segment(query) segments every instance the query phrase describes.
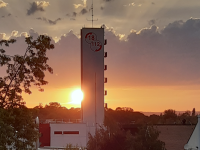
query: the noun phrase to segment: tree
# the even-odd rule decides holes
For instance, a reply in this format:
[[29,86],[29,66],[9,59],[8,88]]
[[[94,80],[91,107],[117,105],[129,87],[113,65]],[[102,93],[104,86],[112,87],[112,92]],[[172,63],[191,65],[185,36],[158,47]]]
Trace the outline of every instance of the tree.
[[171,119],[175,120],[177,117],[175,110],[169,109],[167,110],[165,110],[164,113],[163,117],[166,119]]
[[[29,109],[24,106],[21,106],[19,110],[19,108],[15,108],[11,110],[12,114],[10,115],[12,115],[14,119],[11,123],[11,125],[13,128],[15,132],[13,132],[13,137],[12,137],[14,142],[12,144],[14,148],[19,149],[27,149],[27,146],[33,147],[33,142],[35,142],[39,136],[39,132],[35,129],[38,129],[38,126],[33,122],[32,117],[32,116]],[[27,119],[30,118],[32,119]]]
[[195,116],[196,114],[195,108],[193,108],[192,112],[192,116]]
[[158,141],[159,132],[152,126],[150,126],[145,125],[140,128],[138,133],[134,135],[131,134],[130,131],[126,132],[122,130],[118,130],[114,132],[113,133],[109,131],[107,127],[100,127],[100,128],[96,130],[96,132],[94,136],[89,135],[89,140],[87,144],[87,149],[90,150],[112,150],[110,149],[119,150],[165,150],[165,143],[159,140]]
[[148,125],[143,125],[139,130],[139,131],[136,135],[132,137],[129,134],[129,140],[128,140],[130,144],[129,149],[132,150],[165,150],[165,143],[159,140],[158,139],[160,132],[153,127],[154,126]]
[[[37,86],[40,91],[44,91],[41,87],[42,85],[46,85],[48,82],[44,80],[45,74],[44,75],[44,71],[48,70],[51,73],[53,73],[53,69],[47,64],[48,57],[46,55],[47,50],[53,49],[54,45],[50,43],[51,39],[47,36],[42,35],[37,38],[37,40],[32,40],[32,37],[28,37],[24,40],[28,45],[28,46],[25,52],[24,56],[17,55],[11,56],[5,54],[5,50],[1,49],[0,52],[0,65],[3,66],[7,66],[6,73],[7,71],[7,76],[3,78],[1,76],[0,81],[0,106],[1,108],[12,107],[16,107],[24,104],[22,100],[24,99],[21,96],[22,91],[26,93],[31,94],[31,89],[30,91],[31,83],[32,83]],[[13,43],[16,41],[14,40],[7,41],[3,40],[1,42],[0,40],[0,44],[1,46],[4,42],[6,46],[9,46],[9,43]]]
[[138,128],[138,131],[135,133],[128,131],[123,128],[123,123],[116,122],[110,115],[106,114],[104,122],[104,126],[100,126],[96,131],[94,136],[90,135],[89,136],[89,140],[87,144],[87,149],[90,150],[112,150],[110,149],[117,150],[164,150],[165,148],[165,143],[159,140],[158,141],[159,133],[161,133],[150,125],[146,125],[146,124]]
[[[23,56],[17,54],[12,56],[6,54],[6,52],[4,49],[0,49],[0,67],[6,67],[6,71],[7,75],[4,77],[0,77],[0,117],[0,134],[0,144],[2,149],[5,149],[6,144],[9,145],[13,145],[17,149],[27,149],[27,146],[33,146],[32,144],[38,136],[38,130],[36,133],[36,127],[33,122],[31,114],[25,106],[25,103],[21,95],[23,92],[31,94],[30,86],[33,84],[38,87],[39,91],[44,91],[41,87],[42,85],[46,85],[48,82],[44,80],[45,75],[43,71],[48,71],[53,74],[53,70],[47,63],[48,58],[46,55],[47,50],[53,49],[55,45],[51,44],[51,39],[47,36],[41,35],[35,40],[31,37],[24,38],[28,46]],[[17,40],[12,39],[10,40],[1,40],[0,43],[1,47],[3,45],[8,46]]]
[[126,136],[122,131],[118,130],[118,131],[114,133],[110,132],[107,128],[103,127],[100,127],[100,128],[96,130],[95,134],[93,137],[90,133],[89,136],[89,140],[87,144],[87,150],[119,150],[126,150],[125,146]]
[[185,111],[182,115],[186,117],[190,117],[191,113],[188,109],[187,111]]
[[60,108],[63,107],[59,104],[61,103],[56,102],[50,102],[49,105],[45,105],[45,108]]

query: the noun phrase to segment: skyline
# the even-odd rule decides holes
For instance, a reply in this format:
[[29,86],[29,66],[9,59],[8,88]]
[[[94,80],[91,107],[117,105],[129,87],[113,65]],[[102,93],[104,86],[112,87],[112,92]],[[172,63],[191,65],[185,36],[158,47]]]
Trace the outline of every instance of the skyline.
[[[104,60],[109,69],[104,73],[108,80],[105,89],[109,94],[104,98],[109,108],[124,107],[131,107],[136,111],[163,111],[170,108],[178,111],[191,110],[196,107],[197,112],[200,108],[198,104],[200,96],[200,72],[199,68],[200,60],[200,22],[199,11],[200,2],[196,0],[189,2],[185,0],[177,0],[170,3],[166,0],[161,1],[155,0],[151,2],[146,0],[138,0],[132,1],[126,0],[122,1],[118,0],[96,0],[94,3],[94,18],[99,20],[94,22],[94,27],[100,27],[105,23],[105,39],[109,40],[104,50],[108,53],[108,57]],[[41,103],[45,104],[56,101],[68,107],[80,107],[69,103],[71,92],[80,87],[80,29],[83,27],[91,27],[91,23],[85,19],[91,19],[91,12],[89,11],[91,4],[90,0],[58,1],[53,0],[43,1],[22,0],[14,1],[8,0],[0,1],[0,22],[1,26],[0,31],[0,39],[16,38],[17,42],[5,49],[10,54],[22,54],[25,50],[26,46],[24,40],[24,36],[30,35],[35,38],[40,34],[47,34],[54,40],[55,50],[48,52],[49,62],[54,71],[53,75],[46,73],[46,80],[50,83],[42,88],[46,90],[43,92],[38,92],[34,86],[30,89],[34,92],[30,95],[23,95],[28,107],[33,107]],[[0,69],[0,76],[4,75],[2,67]]]

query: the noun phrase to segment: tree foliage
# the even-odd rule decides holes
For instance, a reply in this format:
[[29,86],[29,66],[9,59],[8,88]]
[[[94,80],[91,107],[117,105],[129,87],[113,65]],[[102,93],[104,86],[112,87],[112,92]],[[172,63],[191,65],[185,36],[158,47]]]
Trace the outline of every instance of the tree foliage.
[[140,126],[135,134],[129,130],[125,130],[123,122],[117,122],[110,116],[106,115],[104,122],[104,126],[100,126],[96,131],[94,136],[90,135],[89,136],[89,140],[87,144],[87,149],[90,150],[112,150],[110,149],[119,150],[165,150],[165,143],[159,140],[158,141],[159,134],[160,132],[153,127],[154,126],[143,124],[145,125],[140,125]]
[[47,119],[53,119],[67,121],[73,121],[71,122],[81,119],[81,109],[79,108],[73,108],[67,109],[67,108],[60,105],[59,103],[55,102],[50,102],[50,103],[45,105],[45,107],[42,107],[42,104],[40,104],[32,109],[31,110],[34,115],[34,117],[38,116],[39,117],[41,122],[45,121]]
[[[5,49],[0,49],[0,67],[6,67],[6,76],[0,78],[0,145],[1,145],[0,149],[5,149],[6,145],[11,145],[17,149],[27,149],[27,146],[33,146],[33,142],[35,142],[39,135],[36,129],[37,127],[34,123],[30,110],[26,108],[21,94],[23,92],[31,94],[30,88],[33,83],[40,91],[44,91],[41,87],[42,85],[46,85],[48,82],[44,80],[45,75],[43,71],[47,71],[53,74],[53,70],[47,63],[48,58],[46,55],[47,50],[53,49],[55,45],[51,44],[51,39],[47,36],[41,35],[35,40],[31,37],[24,38],[27,44],[27,48],[25,51],[24,55],[16,54],[12,56],[11,55],[7,55]],[[0,40],[0,46],[4,46],[9,47],[8,46],[13,43],[17,40],[12,39],[10,40]]]
[[193,108],[192,112],[192,116],[195,116],[196,114],[195,108]]
[[[48,71],[53,74],[53,70],[47,63],[48,58],[46,55],[47,50],[53,49],[54,45],[50,43],[51,39],[47,36],[41,35],[35,40],[32,39],[32,37],[27,37],[25,40],[28,46],[23,56],[17,54],[13,56],[6,55],[5,50],[1,49],[0,52],[0,65],[2,66],[6,66],[7,68],[6,70],[7,76],[3,77],[0,77],[0,108],[16,107],[24,104],[22,100],[23,100],[21,94],[23,92],[30,94],[31,94],[31,89],[30,91],[31,83],[32,83],[39,88],[40,92],[44,90],[40,87],[43,85],[46,85],[48,82],[44,80],[45,75],[43,71]],[[1,46],[4,43],[7,47],[11,43],[15,43],[15,40],[6,41],[4,40],[0,42]]]
[[63,107],[59,104],[61,103],[55,102],[50,102],[48,106],[46,103],[45,108],[49,108],[54,109]]
[[169,109],[164,111],[164,115],[163,115],[165,119],[171,119],[175,120],[177,117],[176,111],[172,109]]
[[159,140],[158,139],[160,132],[153,127],[154,126],[149,125],[145,125],[140,128],[138,133],[134,136],[132,137],[128,137],[130,138],[129,141],[131,143],[131,147],[130,150],[139,150],[137,149],[144,150],[165,150],[165,143]]
[[87,149],[90,150],[109,150],[113,149],[118,150],[165,150],[165,143],[159,140],[158,139],[159,133],[153,126],[149,126],[145,125],[140,128],[138,133],[134,135],[131,134],[130,131],[126,132],[120,129],[115,131],[116,132],[112,132],[106,127],[101,127],[97,129],[95,134],[94,136],[90,135],[89,136],[89,140],[87,144]]

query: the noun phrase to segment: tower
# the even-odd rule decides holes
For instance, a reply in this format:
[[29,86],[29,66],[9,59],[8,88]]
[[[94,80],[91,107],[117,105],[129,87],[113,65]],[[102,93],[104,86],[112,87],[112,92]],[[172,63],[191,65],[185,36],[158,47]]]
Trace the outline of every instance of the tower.
[[82,28],[81,31],[81,88],[84,94],[84,98],[81,104],[82,114],[82,118],[83,122],[87,123],[87,126],[91,127],[95,127],[99,125],[102,125],[104,120],[104,28]]

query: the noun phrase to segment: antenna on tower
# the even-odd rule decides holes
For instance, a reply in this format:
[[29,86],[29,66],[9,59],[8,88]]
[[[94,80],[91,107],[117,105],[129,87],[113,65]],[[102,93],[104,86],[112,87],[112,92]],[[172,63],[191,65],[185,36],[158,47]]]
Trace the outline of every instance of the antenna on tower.
[[92,19],[90,20],[87,19],[87,21],[92,21],[92,29],[93,27],[93,23],[94,21],[98,21],[98,19],[93,20],[95,19],[93,19],[94,14],[93,9],[94,9],[93,4],[93,0],[92,0],[92,4],[91,8],[92,12]]

